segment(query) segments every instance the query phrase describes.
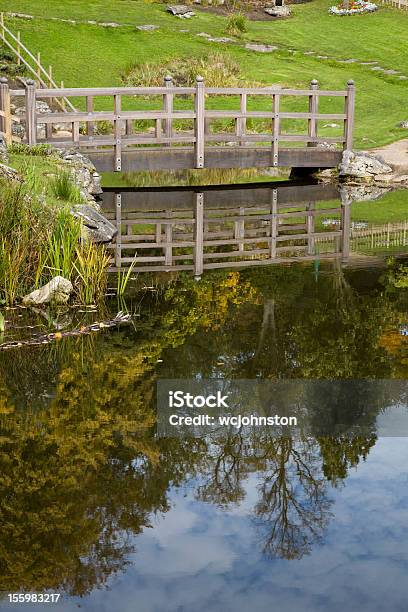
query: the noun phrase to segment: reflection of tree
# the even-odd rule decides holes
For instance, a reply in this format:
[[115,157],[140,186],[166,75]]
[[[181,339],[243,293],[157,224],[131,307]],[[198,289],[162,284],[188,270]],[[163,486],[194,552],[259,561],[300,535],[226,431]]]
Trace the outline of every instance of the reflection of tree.
[[201,466],[202,475],[200,483],[197,488],[197,498],[202,501],[209,502],[225,507],[233,503],[237,503],[241,501],[245,498],[245,490],[243,486],[243,482],[248,474],[248,468],[246,454],[246,444],[243,436],[240,432],[236,434],[230,434],[221,440],[210,441],[208,445],[208,453],[207,458]]
[[268,446],[267,469],[259,486],[260,498],[255,508],[255,515],[262,528],[263,538],[263,549],[269,556],[290,559],[298,559],[310,552],[311,546],[322,538],[330,516],[329,512],[330,504],[326,491],[325,482],[320,470],[320,459],[317,444],[310,439],[295,443],[290,437],[270,440]]

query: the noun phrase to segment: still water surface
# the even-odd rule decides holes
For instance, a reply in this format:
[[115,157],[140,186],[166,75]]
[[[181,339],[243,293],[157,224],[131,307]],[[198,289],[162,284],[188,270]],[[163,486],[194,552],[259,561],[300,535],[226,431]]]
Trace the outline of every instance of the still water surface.
[[[3,340],[18,339],[24,341],[51,330],[77,328],[92,321],[110,318],[126,307],[132,314],[132,322],[115,329],[36,346],[29,344],[0,353],[0,592],[0,610],[15,610],[17,605],[8,603],[7,592],[60,592],[59,610],[166,612],[322,611],[405,612],[408,608],[408,446],[406,437],[379,437],[376,422],[386,422],[397,409],[405,427],[408,406],[406,389],[390,395],[389,380],[408,378],[408,290],[395,285],[395,277],[384,265],[360,266],[314,262],[206,272],[199,283],[190,275],[139,277],[124,303],[109,302],[104,312],[74,310],[49,317],[19,310],[7,311],[8,324]],[[334,399],[332,407],[319,412],[319,400],[313,404],[313,417],[352,425],[359,419],[370,425],[363,434],[322,436],[310,435],[243,437],[239,431],[216,438],[161,438],[156,435],[155,390],[159,378],[257,378],[294,380],[293,403],[302,396],[302,379],[376,379],[375,393],[352,404]],[[50,608],[36,603],[37,611]]]

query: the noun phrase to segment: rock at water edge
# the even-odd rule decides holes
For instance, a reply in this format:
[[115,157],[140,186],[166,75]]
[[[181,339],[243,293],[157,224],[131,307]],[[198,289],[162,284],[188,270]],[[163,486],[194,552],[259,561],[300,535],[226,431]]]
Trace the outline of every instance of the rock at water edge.
[[48,304],[62,305],[67,303],[73,290],[72,282],[60,276],[56,276],[46,285],[37,290],[34,291],[23,298],[23,304],[29,306],[34,306]]

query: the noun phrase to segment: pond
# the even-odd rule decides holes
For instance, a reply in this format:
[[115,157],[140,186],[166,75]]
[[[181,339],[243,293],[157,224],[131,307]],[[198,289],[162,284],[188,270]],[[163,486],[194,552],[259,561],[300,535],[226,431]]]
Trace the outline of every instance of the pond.
[[[15,610],[8,593],[60,593],[57,610],[168,612],[324,611],[404,612],[407,608],[408,528],[408,290],[397,279],[398,264],[386,263],[390,252],[402,262],[408,249],[403,226],[408,217],[403,194],[394,192],[376,201],[351,203],[349,227],[349,251],[327,259],[314,249],[310,259],[267,265],[204,267],[198,281],[192,268],[169,274],[163,270],[134,274],[124,301],[109,297],[103,309],[73,308],[61,313],[6,309],[6,328],[0,341],[19,344],[0,352],[0,610]],[[285,434],[260,430],[249,435],[241,428],[200,435],[162,436],[157,428],[156,383],[172,379],[248,382],[251,386],[265,380],[274,394],[282,383],[281,402],[302,412],[305,427]],[[120,310],[131,315],[113,329],[103,328]],[[138,196],[127,220],[142,209],[140,191]],[[328,225],[316,221],[315,229],[326,233]],[[50,609],[50,604],[35,603],[35,610]],[[338,217],[325,211],[320,220]],[[219,260],[238,261],[236,254]],[[389,224],[380,233],[368,231]],[[332,198],[325,207],[336,208]]]

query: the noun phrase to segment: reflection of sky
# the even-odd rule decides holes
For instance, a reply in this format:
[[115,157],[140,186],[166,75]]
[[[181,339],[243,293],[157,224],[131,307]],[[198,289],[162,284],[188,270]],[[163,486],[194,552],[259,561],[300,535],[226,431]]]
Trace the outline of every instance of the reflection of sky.
[[[260,551],[259,533],[249,515],[257,499],[256,475],[251,475],[246,483],[247,497],[241,505],[224,512],[211,505],[195,501],[190,493],[176,492],[172,495],[172,509],[135,540],[137,550],[126,572],[114,579],[108,590],[96,590],[89,598],[64,602],[52,608],[70,612],[79,609],[105,612],[272,612],[407,612],[408,605],[408,440],[401,438],[381,438],[370,452],[367,461],[351,471],[344,487],[331,490],[333,516],[323,544],[314,546],[311,554],[298,561],[268,560]],[[43,609],[37,604],[35,610]]]

